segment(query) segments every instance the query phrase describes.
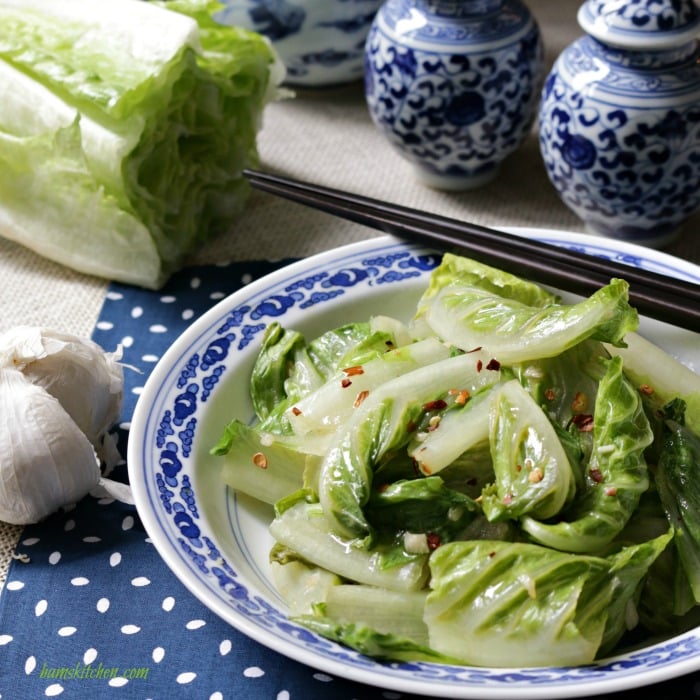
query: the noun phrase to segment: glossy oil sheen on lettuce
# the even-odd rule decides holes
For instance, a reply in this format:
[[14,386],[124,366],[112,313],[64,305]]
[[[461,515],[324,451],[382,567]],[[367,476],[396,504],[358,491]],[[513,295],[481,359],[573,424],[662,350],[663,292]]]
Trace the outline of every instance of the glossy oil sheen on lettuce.
[[[616,279],[586,299],[568,305],[541,287],[471,260],[445,255],[408,321],[378,317],[332,329],[313,340],[273,323],[268,329],[251,377],[251,393],[258,418],[251,426],[233,419],[213,452],[223,455],[222,478],[228,485],[273,506],[271,572],[295,620],[315,632],[376,657],[405,661],[423,660],[493,667],[589,664],[627,643],[688,629],[700,622],[700,519],[700,442],[689,420],[694,385],[670,366],[660,375],[636,356],[635,347],[624,348],[637,326],[637,312],[628,303],[626,282]],[[641,370],[646,384],[636,383]]]

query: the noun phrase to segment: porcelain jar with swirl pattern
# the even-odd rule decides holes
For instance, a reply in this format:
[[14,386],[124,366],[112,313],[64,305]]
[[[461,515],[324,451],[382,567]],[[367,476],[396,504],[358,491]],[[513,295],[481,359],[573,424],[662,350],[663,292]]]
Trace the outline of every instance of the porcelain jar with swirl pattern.
[[700,14],[694,0],[589,0],[578,11],[578,22],[587,33],[565,49],[557,59],[544,85],[539,117],[540,148],[548,176],[564,203],[584,221],[590,232],[655,247],[665,246],[675,238],[682,223],[700,208],[700,50],[697,37],[700,26]]
[[519,0],[386,0],[376,13],[365,47],[365,96],[372,120],[396,150],[413,165],[419,181],[439,189],[460,190],[481,186],[494,178],[502,162],[521,145],[534,120],[544,72],[542,40],[539,29],[528,8]]

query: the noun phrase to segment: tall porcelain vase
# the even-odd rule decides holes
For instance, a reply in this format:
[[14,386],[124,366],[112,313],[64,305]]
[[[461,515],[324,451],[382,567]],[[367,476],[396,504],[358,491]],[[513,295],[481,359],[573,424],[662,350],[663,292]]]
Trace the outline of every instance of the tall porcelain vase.
[[539,116],[540,146],[548,176],[564,203],[581,218],[594,233],[656,247],[664,246],[676,237],[683,222],[700,208],[700,43],[700,12],[694,0],[588,0],[578,11],[578,22],[586,33],[561,53],[546,81]]
[[543,50],[540,31],[529,10],[520,0],[386,0],[376,13],[365,47],[365,91],[368,108],[373,121],[397,151],[411,163],[419,180],[435,188],[457,190],[477,187],[494,179],[503,160],[517,149],[530,129],[536,112],[543,75]]

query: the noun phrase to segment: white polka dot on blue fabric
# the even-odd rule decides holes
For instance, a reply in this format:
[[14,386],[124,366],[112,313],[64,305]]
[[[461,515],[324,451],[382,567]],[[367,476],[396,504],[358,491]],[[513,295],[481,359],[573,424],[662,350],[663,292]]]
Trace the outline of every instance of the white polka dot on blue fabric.
[[[253,641],[206,608],[178,580],[158,555],[133,508],[110,499],[88,499],[46,524],[29,528],[18,544],[18,554],[28,555],[36,567],[13,567],[1,597],[5,610],[18,613],[0,618],[0,699],[16,697],[11,690],[21,681],[25,698],[69,697],[73,700],[92,700],[99,697],[133,697],[142,700],[187,697],[220,700],[261,697],[283,700],[326,700],[331,683],[335,700],[381,700],[381,691],[316,672]],[[124,412],[118,425],[127,430],[135,403],[154,365],[189,324],[229,293],[276,268],[272,263],[237,263],[188,271],[159,291],[142,290],[126,285],[110,285],[93,337],[109,352],[122,345],[124,364],[137,369],[125,370]],[[73,667],[77,664],[119,666],[118,676],[88,681],[41,677],[42,667]],[[130,677],[128,670],[148,669],[148,680]],[[5,679],[4,668],[14,673]]]

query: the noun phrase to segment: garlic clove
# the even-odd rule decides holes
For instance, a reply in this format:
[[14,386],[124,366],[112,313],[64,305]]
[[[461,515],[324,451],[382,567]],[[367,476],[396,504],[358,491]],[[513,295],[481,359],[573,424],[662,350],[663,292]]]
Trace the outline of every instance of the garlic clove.
[[43,387],[33,384],[17,369],[5,367],[0,369],[0,520],[19,525],[37,522],[61,507],[71,504],[85,496],[99,481],[101,477],[98,461],[91,443],[56,398],[50,395]]
[[110,468],[121,461],[111,448],[111,444],[105,441],[108,431],[119,419],[123,400],[123,366],[119,363],[121,352],[107,353],[93,340],[40,327],[19,326],[0,335],[0,366],[13,367],[20,370],[31,382],[42,387],[58,400],[97,451],[98,455]]

